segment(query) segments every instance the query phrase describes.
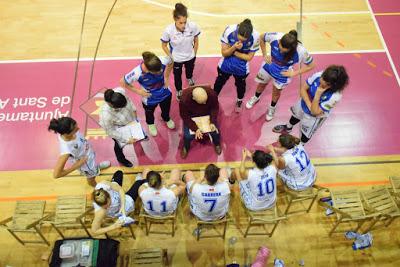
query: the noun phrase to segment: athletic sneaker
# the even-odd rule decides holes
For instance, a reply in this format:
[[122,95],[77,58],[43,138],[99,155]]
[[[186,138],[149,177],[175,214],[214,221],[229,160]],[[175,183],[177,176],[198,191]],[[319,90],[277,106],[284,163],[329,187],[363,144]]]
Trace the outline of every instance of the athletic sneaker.
[[353,250],[361,249],[365,249],[366,248],[371,247],[373,240],[371,232],[366,234],[360,235],[352,245]]
[[[324,198],[320,198],[320,202],[324,202],[328,204],[329,206],[333,206],[333,202],[331,198],[332,197],[322,197]],[[334,211],[332,209],[328,208],[326,208],[325,213],[326,217],[327,216],[334,214]]]
[[242,110],[242,101],[236,101],[235,110],[236,113],[240,113]]
[[156,124],[149,124],[148,126],[150,135],[154,137],[157,136],[157,129],[155,125]]
[[292,131],[292,128],[288,128],[285,124],[283,125],[276,125],[272,130],[273,132],[278,133],[284,134],[289,133]]
[[171,119],[167,122],[166,123],[168,128],[171,129],[175,129],[175,124],[173,120]]
[[182,90],[180,90],[176,92],[176,97],[177,101],[180,101],[182,96]]
[[124,223],[123,224],[122,226],[124,226],[124,227],[134,223],[135,221],[134,219],[128,216],[121,215],[118,219],[119,220]]
[[194,86],[195,84],[195,80],[194,82],[193,78],[189,78],[191,79],[187,79],[189,86]]
[[360,237],[361,235],[356,232],[352,231],[347,231],[349,232],[345,232],[345,235],[346,239],[350,240],[352,239],[356,239]]
[[251,109],[259,100],[260,98],[256,96],[253,96],[247,101],[246,106],[247,109]]
[[275,111],[276,111],[276,107],[272,107],[270,106],[267,111],[266,117],[266,121],[271,121],[273,119]]
[[100,162],[98,166],[99,166],[99,169],[102,170],[107,168],[111,166],[111,162],[109,161],[104,161]]

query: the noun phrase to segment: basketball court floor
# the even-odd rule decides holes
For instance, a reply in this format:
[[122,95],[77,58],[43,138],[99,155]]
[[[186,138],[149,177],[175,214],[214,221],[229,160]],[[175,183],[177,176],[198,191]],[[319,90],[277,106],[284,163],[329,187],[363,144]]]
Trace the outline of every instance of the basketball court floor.
[[[47,130],[49,119],[60,116],[72,116],[91,142],[99,160],[111,160],[113,167],[105,171],[99,179],[108,179],[115,169],[122,169],[128,174],[137,172],[148,166],[161,170],[179,166],[184,169],[198,169],[210,162],[235,166],[240,159],[242,148],[257,149],[276,141],[278,135],[271,131],[274,125],[287,122],[290,116],[289,108],[298,100],[300,79],[296,78],[282,94],[274,121],[265,122],[265,112],[271,97],[271,86],[262,94],[262,99],[253,109],[235,113],[234,108],[236,93],[232,79],[227,83],[220,96],[219,122],[222,139],[222,155],[216,155],[212,145],[194,142],[187,158],[182,160],[179,153],[182,143],[182,129],[177,100],[173,98],[171,114],[177,125],[176,130],[168,130],[156,111],[156,122],[159,132],[159,136],[125,149],[127,157],[135,162],[135,168],[120,168],[115,159],[112,140],[106,136],[95,121],[100,103],[94,100],[96,93],[106,87],[116,87],[122,76],[140,63],[141,52],[148,50],[163,56],[159,39],[166,25],[173,22],[171,14],[174,2],[165,0],[71,1],[63,2],[44,0],[34,1],[21,0],[0,3],[0,14],[2,19],[0,61],[0,146],[0,195],[1,219],[11,216],[16,200],[44,199],[53,202],[58,195],[86,194],[92,191],[77,172],[55,181],[52,177],[52,169],[58,157],[58,144],[56,136]],[[344,92],[344,96],[324,125],[307,145],[312,160],[317,167],[318,184],[331,188],[368,188],[372,186],[388,184],[388,176],[400,175],[400,131],[398,104],[400,100],[400,35],[397,28],[400,24],[400,3],[396,0],[341,0],[330,2],[319,0],[304,0],[302,23],[302,42],[314,58],[317,72],[332,64],[345,65],[350,77],[350,83]],[[397,266],[400,262],[399,222],[395,222],[389,229],[374,231],[374,246],[364,252],[352,251],[351,244],[343,236],[328,238],[329,222],[320,207],[314,207],[311,213],[292,218],[279,226],[273,238],[243,238],[233,225],[229,228],[227,237],[238,237],[236,257],[242,262],[262,244],[271,247],[274,255],[286,259],[290,266],[296,266],[298,260],[304,259],[307,266]],[[219,38],[226,26],[250,17],[257,32],[290,31],[300,19],[300,0],[208,1],[182,1],[189,9],[189,18],[201,26],[200,42],[194,77],[198,84],[214,84],[220,54]],[[184,224],[182,234],[174,238],[163,237],[157,240],[138,234],[141,242],[131,241],[130,246],[141,247],[166,244],[173,253],[172,266],[220,266],[223,258],[228,262],[229,258],[223,248],[228,246],[227,241],[216,240],[212,248],[223,247],[210,252],[207,241],[192,244],[191,227]],[[42,266],[38,259],[45,248],[21,246],[3,229],[0,233],[0,266]],[[260,52],[251,63],[251,71],[247,81],[246,102],[254,93],[256,85],[254,79],[262,60]],[[139,95],[128,93],[138,109],[138,117],[147,131]],[[102,33],[102,27],[108,15],[108,20]]]

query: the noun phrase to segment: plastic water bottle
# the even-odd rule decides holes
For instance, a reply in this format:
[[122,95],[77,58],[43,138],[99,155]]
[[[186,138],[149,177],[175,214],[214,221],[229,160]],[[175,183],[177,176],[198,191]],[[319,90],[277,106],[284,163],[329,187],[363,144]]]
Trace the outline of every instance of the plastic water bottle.
[[228,255],[229,257],[231,262],[233,263],[237,263],[235,259],[235,245],[237,241],[237,238],[235,237],[231,237],[230,239],[229,237],[228,244]]
[[364,249],[370,247],[372,244],[373,239],[371,233],[367,233],[367,234],[360,235],[352,245],[353,250]]

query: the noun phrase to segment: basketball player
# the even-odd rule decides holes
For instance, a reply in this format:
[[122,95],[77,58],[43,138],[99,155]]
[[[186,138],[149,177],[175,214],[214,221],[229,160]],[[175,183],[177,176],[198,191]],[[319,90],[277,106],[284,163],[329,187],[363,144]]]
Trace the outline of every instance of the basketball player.
[[[258,84],[255,94],[246,104],[246,108],[250,109],[259,101],[261,93],[263,92],[270,81],[273,80],[272,93],[272,99],[266,115],[266,120],[269,121],[273,119],[275,112],[277,103],[280,97],[282,89],[283,89],[289,85],[293,77],[308,72],[314,68],[313,58],[311,57],[301,43],[297,40],[297,33],[294,29],[285,34],[276,32],[270,33],[265,33],[260,39],[260,47],[265,61],[262,65],[255,79]],[[294,71],[293,66],[297,63],[303,63],[306,65],[299,69]],[[271,48],[271,54],[267,54],[266,49],[266,43],[269,43]]]
[[[79,128],[75,120],[69,117],[62,117],[60,118],[51,120],[48,129],[53,131],[58,134],[58,138],[60,147],[60,155],[53,172],[54,178],[61,178],[76,170],[79,170],[81,174],[87,177],[87,181],[90,186],[95,187],[96,185],[95,177],[100,174],[100,170],[110,167],[110,161],[104,161],[99,164],[96,163],[95,154],[90,144],[79,131]],[[69,168],[64,168],[68,160],[72,161],[72,164]]]
[[196,179],[191,171],[187,171],[185,175],[186,181],[187,182],[186,187],[192,213],[201,220],[206,221],[212,221],[224,218],[229,209],[230,191],[228,179],[229,176],[226,168],[219,168],[213,164],[209,164],[205,170],[204,178],[198,178]]
[[184,192],[185,188],[185,184],[180,180],[181,175],[180,170],[174,169],[171,171],[170,178],[163,182],[161,175],[157,172],[146,169],[143,173],[143,177],[145,177],[148,182],[142,185],[139,189],[139,195],[142,200],[144,210],[148,214],[152,216],[160,216],[158,217],[166,216],[172,214],[176,210],[180,195]]
[[315,73],[302,85],[300,93],[301,99],[291,108],[292,114],[288,124],[284,125],[278,125],[273,128],[273,131],[277,133],[289,133],[294,125],[300,122],[301,138],[301,142],[304,144],[308,142],[312,136],[322,125],[328,117],[333,107],[341,100],[343,89],[347,86],[349,78],[345,68],[343,66],[335,65],[331,65],[322,72]]
[[185,73],[189,86],[193,86],[195,83],[193,79],[193,74],[199,42],[200,29],[193,21],[187,21],[188,16],[187,7],[181,3],[177,3],[173,12],[174,23],[167,26],[161,38],[162,48],[166,55],[173,59],[173,65],[174,81],[177,92],[177,99],[180,100],[182,93],[182,69],[185,65]]
[[249,62],[253,59],[255,52],[259,50],[259,33],[253,29],[252,22],[248,19],[246,19],[239,24],[229,25],[225,30],[221,38],[221,54],[223,56],[219,62],[217,70],[218,74],[214,86],[214,90],[218,95],[229,78],[233,75],[237,92],[237,98],[235,110],[237,112],[241,112],[243,99],[246,89],[246,79],[249,73]]
[[[175,122],[170,118],[171,94],[169,87],[169,79],[172,68],[172,60],[168,57],[158,57],[152,52],[142,52],[143,62],[121,78],[120,82],[121,86],[142,96],[142,104],[145,111],[146,122],[148,125],[150,135],[155,136],[157,135],[157,129],[154,123],[154,112],[156,107],[160,104],[162,119],[166,122],[168,129],[175,129]],[[136,81],[140,84],[141,88],[136,88],[131,84]]]
[[[278,172],[279,176],[288,188],[297,191],[302,191],[314,185],[316,178],[316,172],[314,166],[311,161],[309,156],[305,150],[299,139],[289,134],[280,134],[278,142],[278,149],[271,145],[267,147],[269,149],[274,160],[277,164]],[[277,156],[276,150],[283,152],[281,156]]]
[[[277,170],[275,164],[271,155],[263,151],[257,150],[252,154],[248,149],[243,149],[242,154],[242,159],[240,168],[235,170],[232,176],[235,179],[239,181],[241,198],[247,209],[254,211],[264,210],[272,207],[276,201],[276,178]],[[246,170],[245,163],[247,158],[251,158],[255,165],[254,169]]]

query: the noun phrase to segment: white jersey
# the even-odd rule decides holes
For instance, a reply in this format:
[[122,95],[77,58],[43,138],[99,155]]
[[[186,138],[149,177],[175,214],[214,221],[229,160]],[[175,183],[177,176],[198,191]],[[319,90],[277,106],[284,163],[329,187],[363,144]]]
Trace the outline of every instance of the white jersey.
[[82,165],[79,169],[82,175],[84,175],[89,178],[94,177],[98,175],[100,171],[95,161],[95,154],[90,144],[79,131],[78,133],[77,131],[75,140],[66,141],[59,135],[58,135],[60,150],[60,154],[63,155],[67,154],[70,155],[70,160],[74,163],[79,160],[86,156],[88,157],[86,163]]
[[164,186],[160,189],[155,189],[148,186],[148,183],[143,184],[146,188],[140,192],[140,198],[142,199],[143,207],[146,213],[152,216],[166,216],[171,214],[177,209],[178,199],[172,190],[169,189]]
[[[102,189],[109,193],[111,199],[111,203],[109,207],[107,209],[107,216],[115,218],[120,216],[119,212],[121,207],[121,200],[119,192],[114,190],[108,185],[101,182],[96,185],[95,189],[98,190],[98,189]],[[127,215],[132,212],[134,211],[134,202],[132,198],[128,195],[125,195],[125,211]],[[93,203],[93,204],[95,211],[96,211],[102,208],[94,202]]]
[[316,172],[314,167],[310,160],[310,159],[303,146],[304,145],[299,144],[293,148],[283,153],[282,155],[285,161],[285,169],[279,171],[279,175],[288,187],[294,190],[303,190],[310,187],[314,184],[316,177]]
[[276,167],[270,165],[263,169],[254,168],[249,170],[247,180],[240,181],[240,190],[242,199],[247,209],[255,211],[263,210],[267,209],[271,207],[275,204],[276,200],[276,177],[277,171]]
[[[212,186],[207,184],[194,184],[192,191],[189,195],[190,206],[192,213],[200,219],[204,221],[212,221],[220,219],[224,217],[229,210],[230,194],[230,190],[228,182],[220,182]],[[194,181],[191,181],[187,183],[188,192]]]
[[185,62],[190,60],[195,57],[194,46],[194,39],[201,33],[199,28],[194,22],[188,21],[183,32],[180,31],[176,28],[175,23],[168,25],[162,34],[161,41],[165,43],[169,43],[170,51],[174,62]]

